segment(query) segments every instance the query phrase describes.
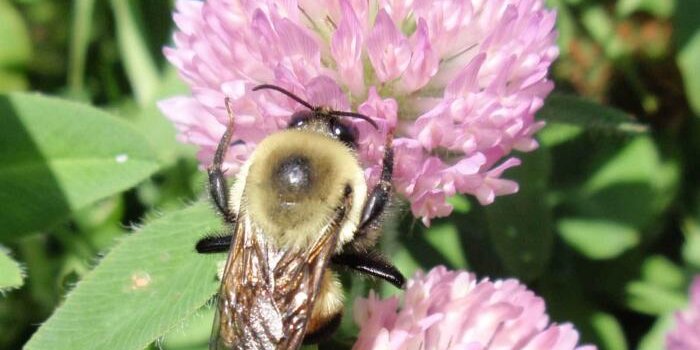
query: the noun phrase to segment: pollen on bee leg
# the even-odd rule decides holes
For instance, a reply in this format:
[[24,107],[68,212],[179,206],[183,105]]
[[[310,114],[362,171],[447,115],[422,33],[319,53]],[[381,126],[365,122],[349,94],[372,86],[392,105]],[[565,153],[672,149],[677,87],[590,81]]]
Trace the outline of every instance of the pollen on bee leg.
[[133,273],[131,276],[131,284],[130,289],[132,290],[136,290],[144,288],[150,285],[151,281],[151,277],[150,274],[144,271],[140,271]]

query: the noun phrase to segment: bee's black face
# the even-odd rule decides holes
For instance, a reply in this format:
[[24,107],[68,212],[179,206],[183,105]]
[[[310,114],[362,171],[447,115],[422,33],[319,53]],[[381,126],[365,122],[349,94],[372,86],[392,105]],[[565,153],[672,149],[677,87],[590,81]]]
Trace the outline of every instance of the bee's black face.
[[357,130],[354,126],[342,122],[338,117],[319,111],[301,111],[293,114],[288,125],[288,129],[303,129],[315,131],[336,139],[342,142],[353,149],[357,148],[357,140],[358,134]]
[[347,125],[343,123],[339,120],[335,118],[331,118],[329,121],[329,128],[332,134],[339,140],[347,145],[352,148],[356,148],[357,144],[357,129],[351,125]]
[[299,112],[295,112],[290,119],[288,126],[289,129],[300,129],[304,128],[308,125],[310,120],[314,117],[314,113],[311,111],[301,111]]

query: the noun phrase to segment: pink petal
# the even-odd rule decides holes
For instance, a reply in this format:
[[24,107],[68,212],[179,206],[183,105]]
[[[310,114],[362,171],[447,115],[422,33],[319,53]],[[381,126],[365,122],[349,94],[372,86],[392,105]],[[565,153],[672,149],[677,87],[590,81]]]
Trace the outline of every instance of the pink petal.
[[390,16],[382,8],[376,16],[374,27],[369,35],[367,42],[367,47],[368,55],[380,82],[384,82],[392,80],[400,76],[403,71],[407,68],[411,58],[411,50],[408,41],[396,27]]
[[402,21],[406,20],[406,17],[411,10],[414,2],[414,0],[381,0],[380,3],[379,8],[387,13],[391,17],[392,21],[400,26]]
[[[389,342],[382,340],[382,349],[504,349],[595,350],[590,346],[577,348],[578,334],[571,325],[550,325],[545,310],[544,301],[515,279],[490,281],[486,279],[478,281],[474,275],[463,271],[450,271],[439,265],[426,274],[419,272],[407,282],[400,310],[393,303],[391,308],[380,309],[376,295],[372,292],[368,299],[357,299],[355,312],[363,314],[357,323],[360,327],[360,333],[354,349],[378,348],[374,339],[384,339],[388,336]],[[388,317],[395,319],[394,323],[381,326],[379,321]]]
[[338,29],[334,33],[331,42],[331,52],[335,61],[338,66],[340,77],[353,94],[361,94],[364,87],[364,76],[362,60],[363,38],[362,27],[352,7],[347,0],[340,0],[341,4],[342,16]]
[[417,29],[414,35],[411,39],[413,43],[412,54],[410,62],[407,68],[401,78],[401,89],[407,94],[419,89],[427,84],[431,77],[434,76],[438,69],[439,58],[432,48],[429,39],[427,24],[423,19],[419,19]]
[[333,0],[187,1],[179,0],[173,16],[178,29],[173,36],[174,47],[164,49],[164,53],[191,89],[194,98],[188,101],[188,109],[202,116],[188,116],[164,107],[164,112],[178,125],[178,139],[198,146],[200,158],[205,166],[217,142],[227,118],[222,98],[231,97],[237,125],[235,138],[241,142],[232,148],[231,162],[242,162],[261,139],[285,126],[291,114],[302,106],[279,93],[250,91],[252,87],[264,83],[281,86],[314,103],[344,110],[358,110],[376,120],[381,130],[375,130],[365,121],[351,120],[360,132],[358,154],[369,182],[376,181],[388,131],[393,131],[396,156],[394,187],[410,202],[415,215],[445,215],[451,210],[443,201],[456,192],[475,196],[483,204],[492,202],[496,196],[517,191],[517,183],[503,179],[493,166],[503,162],[513,150],[532,151],[538,147],[534,135],[544,124],[533,118],[554,86],[546,75],[558,52],[554,27],[557,13],[544,9],[543,0],[443,1],[419,0],[383,0],[373,3],[362,0]]
[[322,106],[329,107],[335,110],[345,111],[349,109],[349,104],[346,96],[334,80],[326,76],[318,76],[310,81],[306,86],[307,102],[314,106]]
[[480,87],[477,80],[480,67],[486,59],[486,53],[481,53],[474,58],[457,76],[456,78],[449,83],[445,90],[445,97],[454,98],[454,97],[463,96],[468,93],[478,92]]

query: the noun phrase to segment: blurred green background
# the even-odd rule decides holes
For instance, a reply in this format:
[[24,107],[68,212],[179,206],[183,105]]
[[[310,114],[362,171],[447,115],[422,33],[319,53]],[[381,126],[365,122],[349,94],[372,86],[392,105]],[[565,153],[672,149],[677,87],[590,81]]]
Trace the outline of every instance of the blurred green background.
[[[217,284],[212,275],[217,257],[199,257],[191,250],[198,238],[221,227],[206,200],[204,174],[198,170],[193,148],[176,143],[174,127],[154,108],[157,99],[188,91],[160,52],[170,41],[172,1],[0,0],[0,349],[21,349],[33,335],[29,349],[79,349],[84,344],[104,344],[93,348],[124,348],[205,349],[213,313],[206,303]],[[574,322],[584,340],[606,350],[663,349],[664,333],[672,324],[672,313],[687,303],[686,289],[692,275],[700,271],[700,26],[700,0],[548,0],[557,9],[561,55],[551,71],[557,87],[538,116],[549,124],[538,136],[542,146],[536,152],[520,155],[524,165],[505,174],[520,183],[521,191],[482,208],[472,198],[454,197],[455,213],[425,229],[400,202],[386,226],[381,246],[406,275],[441,264],[473,271],[481,277],[517,277],[546,299],[552,320]],[[393,287],[343,274],[349,301],[375,288],[383,295],[395,294]],[[341,330],[323,347],[349,348],[358,329],[352,322],[352,302],[348,302]],[[37,330],[61,304],[62,311]],[[153,295],[165,295],[161,303],[152,303]]]

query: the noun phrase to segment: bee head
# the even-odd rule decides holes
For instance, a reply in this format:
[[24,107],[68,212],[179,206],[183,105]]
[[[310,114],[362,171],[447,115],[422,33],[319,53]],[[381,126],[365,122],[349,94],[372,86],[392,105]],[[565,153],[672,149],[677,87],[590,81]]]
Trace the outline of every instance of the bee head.
[[293,114],[288,125],[288,129],[307,130],[316,132],[337,140],[343,143],[347,146],[353,149],[357,149],[357,143],[358,131],[352,124],[346,123],[336,116],[328,113],[328,111],[319,109],[311,111],[300,111]]
[[253,91],[264,89],[268,89],[275,90],[284,94],[305,106],[308,110],[304,111],[300,111],[293,114],[288,125],[288,129],[292,129],[312,131],[337,140],[343,143],[347,146],[353,149],[357,149],[357,141],[358,133],[356,128],[352,125],[342,121],[340,117],[346,117],[362,119],[368,122],[376,129],[378,129],[377,124],[370,118],[362,114],[351,112],[338,111],[323,107],[315,107],[288,91],[280,87],[273,85],[264,84],[254,87]]

